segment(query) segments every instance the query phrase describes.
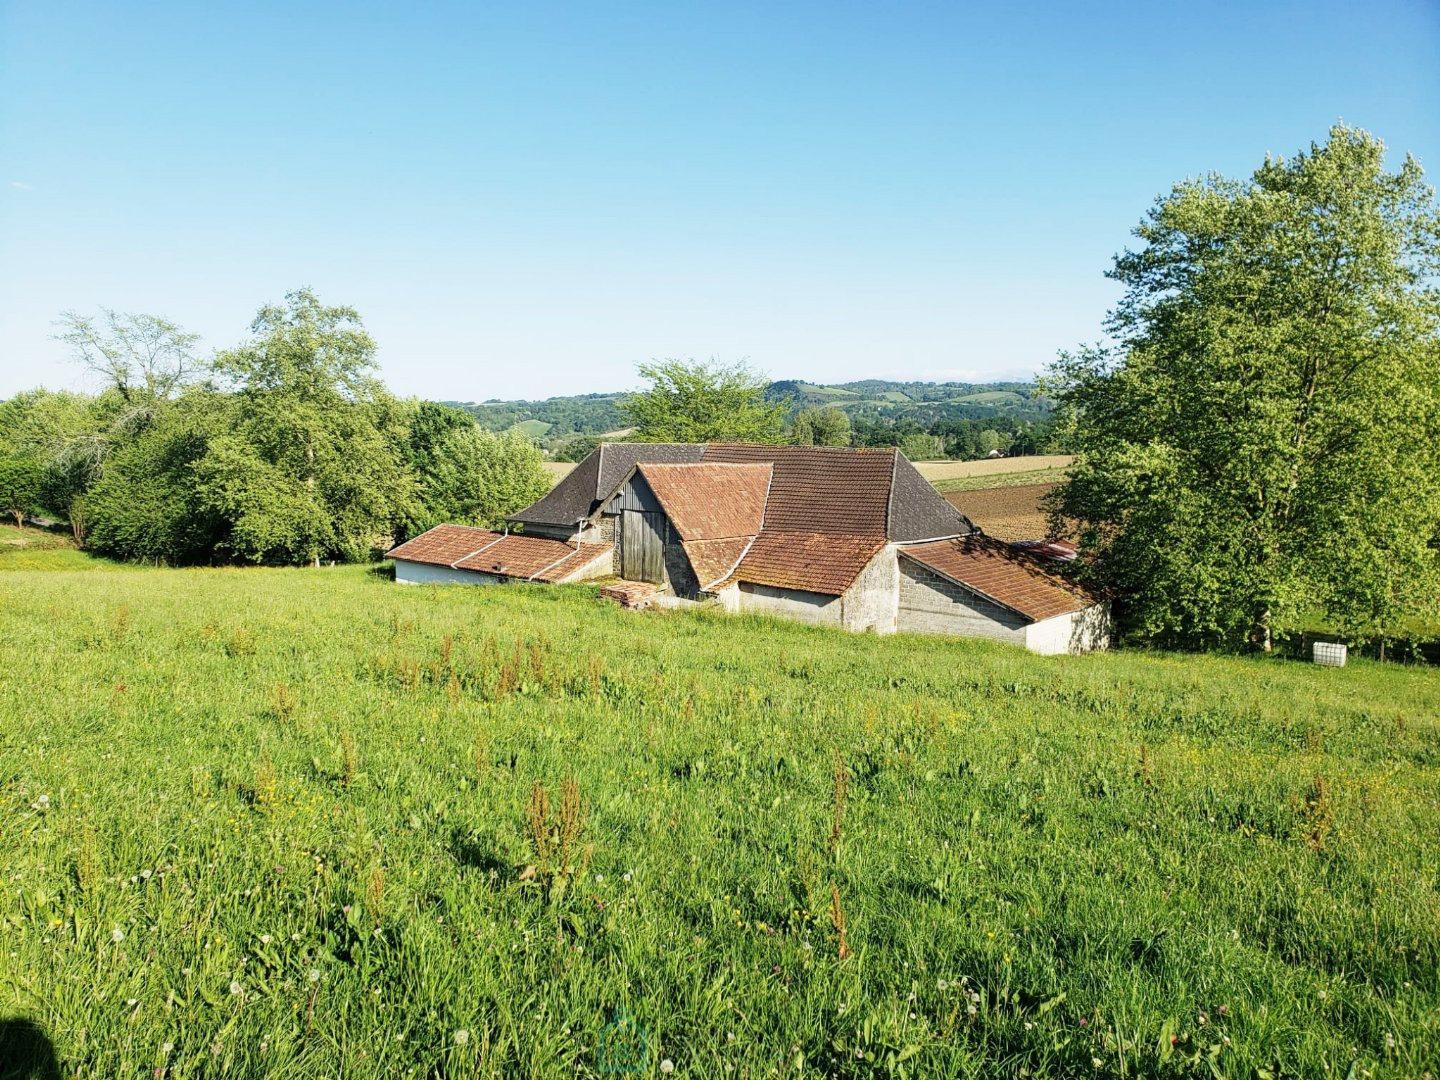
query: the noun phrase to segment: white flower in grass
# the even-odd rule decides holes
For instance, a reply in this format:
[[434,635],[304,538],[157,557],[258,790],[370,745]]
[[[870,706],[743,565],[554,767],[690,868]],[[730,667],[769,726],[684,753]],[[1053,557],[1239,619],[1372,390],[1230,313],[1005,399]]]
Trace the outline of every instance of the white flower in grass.
[[668,1075],[675,1071],[675,1063],[669,1058],[662,1060],[659,1067],[661,1073]]
[[308,971],[307,975],[308,979],[311,983],[318,983],[321,977],[321,973],[320,969],[312,967]]
[[260,936],[260,940],[263,945],[269,945],[272,940],[271,936],[267,934],[263,934]]
[[118,928],[112,929],[111,940],[117,944],[123,941],[125,934]]
[[470,1032],[466,1029],[458,1029],[454,1034],[454,1043],[458,1046],[464,1046],[469,1042],[470,1036]]
[[167,1056],[174,1050],[173,1043],[168,1041],[163,1043],[160,1049],[162,1054]]
[[230,995],[238,995],[242,993],[243,989],[241,983],[237,980],[231,982],[229,989]]

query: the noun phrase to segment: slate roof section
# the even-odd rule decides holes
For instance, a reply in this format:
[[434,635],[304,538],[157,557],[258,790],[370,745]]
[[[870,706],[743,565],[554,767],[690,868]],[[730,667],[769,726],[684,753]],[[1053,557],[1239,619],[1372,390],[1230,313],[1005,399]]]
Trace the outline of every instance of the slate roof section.
[[441,524],[391,550],[385,557],[461,569],[547,582],[557,582],[612,551],[612,546],[605,544],[584,544],[579,547],[566,541],[519,534],[506,534],[459,525]]
[[1082,589],[1055,574],[1047,572],[1032,558],[1014,550],[1004,542],[977,534],[969,537],[901,547],[899,553],[959,585],[1033,621],[1038,621],[1086,609],[1100,602]]
[[871,559],[887,545],[884,536],[838,536],[821,532],[788,532],[772,531],[767,528],[757,537],[732,575],[734,580],[755,584],[838,596],[846,592]]
[[773,466],[769,464],[725,464],[703,463],[677,465],[643,462],[637,466],[683,541],[702,541],[753,537],[760,532],[765,519],[767,497],[771,484]]
[[821,533],[855,536],[886,536],[891,485],[896,451],[892,450],[737,444],[711,444],[706,447],[702,462],[771,463],[775,467],[765,517],[765,531]]
[[494,574],[507,577],[553,583],[558,582],[612,551],[612,544],[583,544],[578,546],[567,541],[521,534],[493,534],[499,541],[454,564],[454,568]]
[[501,534],[478,528],[452,524],[441,524],[390,550],[385,557],[448,567],[501,538]]
[[892,541],[903,543],[969,534],[976,530],[971,520],[958,510],[927,481],[903,455],[897,452],[895,456],[887,534]]
[[700,444],[657,443],[602,443],[596,450],[561,480],[545,497],[507,519],[514,522],[574,527],[580,519],[587,519],[597,511],[601,500],[609,496],[636,464],[642,461],[662,463],[680,463],[698,461],[705,447]]

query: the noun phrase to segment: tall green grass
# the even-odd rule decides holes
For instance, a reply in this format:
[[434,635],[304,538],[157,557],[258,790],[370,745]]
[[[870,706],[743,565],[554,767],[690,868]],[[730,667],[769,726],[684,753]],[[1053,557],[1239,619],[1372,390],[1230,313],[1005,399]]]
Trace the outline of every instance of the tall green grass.
[[[1432,671],[1359,663],[1338,671],[1285,662],[1147,654],[1045,659],[984,642],[854,636],[752,618],[620,611],[581,588],[400,587],[363,569],[22,572],[0,575],[0,1009],[46,1029],[67,1076],[590,1076],[621,1064],[702,1076],[1417,1076],[1440,1070],[1440,686]],[[569,779],[581,802],[562,807]]]

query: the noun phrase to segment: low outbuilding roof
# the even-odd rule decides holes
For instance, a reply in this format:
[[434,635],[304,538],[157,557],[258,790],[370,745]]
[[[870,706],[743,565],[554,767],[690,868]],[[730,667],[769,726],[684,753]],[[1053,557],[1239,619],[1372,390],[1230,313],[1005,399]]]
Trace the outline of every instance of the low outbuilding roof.
[[1038,621],[1086,609],[1100,601],[1076,585],[1043,568],[1035,559],[1013,549],[1002,541],[976,534],[969,537],[901,547],[899,553],[964,588],[1034,621]]
[[[873,557],[887,545],[884,536],[838,536],[815,532],[777,532],[766,530],[757,537],[731,575],[733,581],[839,596],[845,593]],[[731,582],[727,581],[715,586],[719,588]]]
[[553,583],[562,581],[569,575],[612,551],[612,545],[588,543],[577,545],[570,541],[518,534],[507,534],[444,523],[389,551],[385,557],[507,577]]

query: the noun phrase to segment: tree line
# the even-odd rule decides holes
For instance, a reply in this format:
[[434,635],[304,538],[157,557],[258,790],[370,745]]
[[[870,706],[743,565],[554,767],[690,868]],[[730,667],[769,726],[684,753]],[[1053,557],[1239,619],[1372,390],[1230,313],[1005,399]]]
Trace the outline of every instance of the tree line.
[[325,305],[307,289],[259,310],[247,341],[201,360],[196,337],[160,317],[103,312],[99,317],[65,313],[62,338],[106,384],[97,395],[34,390],[0,403],[0,508],[17,518],[47,513],[68,521],[78,543],[119,558],[177,563],[317,564],[323,560],[362,560],[443,520],[490,526],[544,494],[550,486],[539,451],[523,436],[482,431],[462,409],[394,397],[374,375],[375,344],[353,308]]

